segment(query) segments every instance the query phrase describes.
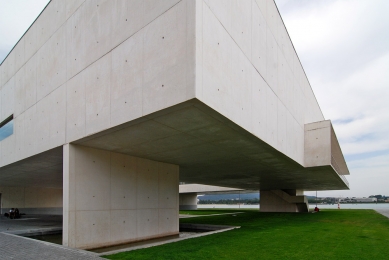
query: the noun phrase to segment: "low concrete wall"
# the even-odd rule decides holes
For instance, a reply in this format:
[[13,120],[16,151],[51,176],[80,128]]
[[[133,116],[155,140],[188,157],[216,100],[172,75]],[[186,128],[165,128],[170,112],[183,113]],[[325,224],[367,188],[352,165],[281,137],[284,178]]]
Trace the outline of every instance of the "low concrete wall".
[[197,210],[197,205],[180,205],[179,208],[179,210]]
[[197,193],[182,193],[180,194],[179,195],[179,210],[197,210]]
[[10,208],[18,208],[21,213],[32,214],[41,214],[58,215],[62,215],[63,191],[62,189],[58,189],[35,187],[0,187],[1,201],[1,208],[2,214],[9,211]]
[[[54,207],[52,208],[18,208],[20,213],[23,214],[23,213],[27,215],[63,215],[63,208],[61,207]],[[4,215],[4,213],[9,212],[9,210],[12,208],[2,208],[1,210],[1,214]]]

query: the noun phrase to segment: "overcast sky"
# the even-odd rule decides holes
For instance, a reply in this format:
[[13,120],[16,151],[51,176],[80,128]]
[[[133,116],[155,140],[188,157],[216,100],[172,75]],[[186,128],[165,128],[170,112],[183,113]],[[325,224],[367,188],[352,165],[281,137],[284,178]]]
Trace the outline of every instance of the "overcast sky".
[[[389,195],[389,0],[275,0],[293,43],[326,119],[331,119],[349,168],[351,175],[346,177],[350,183],[351,191],[320,191],[317,196],[368,196],[374,194],[382,194]],[[1,62],[49,1],[45,0],[0,0],[0,60]]]
[[346,177],[350,183],[351,191],[337,191],[319,192],[317,196],[368,196],[372,194],[382,194],[389,195],[389,1],[381,0],[276,0],[281,15],[316,96],[326,119],[332,120],[334,127],[349,168],[351,175]]

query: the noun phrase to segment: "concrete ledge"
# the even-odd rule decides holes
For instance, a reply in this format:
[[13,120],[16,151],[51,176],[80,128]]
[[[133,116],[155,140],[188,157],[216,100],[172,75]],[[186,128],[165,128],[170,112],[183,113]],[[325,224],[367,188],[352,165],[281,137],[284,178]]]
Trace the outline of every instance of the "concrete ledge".
[[179,210],[197,210],[197,205],[180,205],[179,208]]
[[180,231],[184,229],[185,230],[192,230],[193,232],[200,231],[206,231],[206,232],[226,229],[235,228],[239,228],[234,226],[219,225],[201,224],[182,223],[182,224],[179,225],[180,229]]
[[189,225],[194,231],[194,229],[201,230],[207,229],[211,230],[208,232],[204,232],[196,234],[192,236],[181,237],[177,238],[173,238],[169,240],[161,241],[150,241],[150,243],[144,244],[138,246],[134,246],[127,248],[123,249],[104,252],[99,254],[99,256],[109,255],[124,252],[135,250],[139,249],[152,247],[157,246],[164,244],[176,242],[188,239],[200,237],[231,230],[236,229],[241,227],[239,226],[224,226],[214,225],[192,224],[186,223],[184,224],[180,224],[180,229],[184,226],[188,227]]
[[[23,213],[25,214],[44,215],[63,215],[63,208],[61,207],[55,207],[51,208],[18,208],[20,213],[23,214]],[[9,210],[12,208],[2,208],[2,214],[3,214],[10,211]]]
[[16,235],[25,237],[29,237],[41,235],[45,235],[60,234],[62,233],[62,228],[44,228],[40,229],[24,230],[19,230],[7,232],[2,232],[4,233]]

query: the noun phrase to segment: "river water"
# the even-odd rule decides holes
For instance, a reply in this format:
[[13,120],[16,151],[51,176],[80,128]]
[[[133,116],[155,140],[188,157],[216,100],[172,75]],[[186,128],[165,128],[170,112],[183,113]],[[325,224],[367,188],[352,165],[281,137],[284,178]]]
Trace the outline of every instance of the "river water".
[[[351,204],[340,204],[340,209],[388,209],[389,211],[389,203],[377,203],[379,204],[373,203],[353,204],[349,203]],[[215,204],[199,204],[198,207],[200,209],[209,209],[213,208],[222,209],[256,209],[260,208],[259,205],[235,205]],[[323,209],[336,209],[338,208],[338,204],[332,204],[334,205],[326,204],[318,204],[318,208]],[[311,203],[309,207],[313,209],[316,205]]]

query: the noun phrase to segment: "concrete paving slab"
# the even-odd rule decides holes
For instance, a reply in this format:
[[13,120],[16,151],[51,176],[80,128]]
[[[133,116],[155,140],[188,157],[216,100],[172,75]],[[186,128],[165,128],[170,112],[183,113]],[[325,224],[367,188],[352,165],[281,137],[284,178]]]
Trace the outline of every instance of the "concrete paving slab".
[[377,212],[389,218],[389,209],[376,209]]
[[20,236],[16,236],[21,234],[30,236],[34,235],[54,233],[62,233],[62,216],[54,215],[24,215],[19,219],[10,219],[0,215],[0,258],[3,259],[101,259],[96,253],[80,250],[67,248],[63,246]]

